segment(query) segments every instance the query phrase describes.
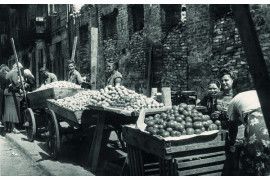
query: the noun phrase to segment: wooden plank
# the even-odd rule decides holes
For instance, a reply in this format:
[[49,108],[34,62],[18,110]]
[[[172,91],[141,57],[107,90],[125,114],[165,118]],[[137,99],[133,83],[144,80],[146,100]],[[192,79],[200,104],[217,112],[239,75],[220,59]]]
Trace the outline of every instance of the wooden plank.
[[89,155],[88,161],[90,164],[90,169],[94,172],[95,172],[98,164],[98,162],[100,150],[103,134],[105,119],[105,113],[99,113],[99,116],[95,131],[91,147]]
[[191,156],[187,156],[174,158],[177,164],[179,161],[182,161],[190,159],[194,159],[204,157],[216,156],[220,155],[224,155],[225,153],[225,151],[221,151],[217,152],[204,154],[200,154]]
[[47,108],[46,98],[47,99],[59,99],[74,95],[79,92],[84,91],[86,90],[82,89],[66,88],[49,88],[43,90],[27,93],[27,97],[29,100],[29,104],[32,109],[42,109]]
[[193,160],[184,162],[178,162],[177,165],[178,168],[192,167],[193,166],[206,164],[211,163],[223,161],[227,158],[226,157],[225,155],[222,156],[212,157],[204,159]]
[[71,60],[74,61],[75,57],[76,50],[77,42],[77,38],[79,37],[75,36],[74,39],[73,44],[72,53]]
[[92,27],[91,28],[91,61],[91,76],[90,81],[91,85],[91,89],[95,90],[96,88],[97,90],[97,82],[96,84],[97,78],[97,69],[98,53],[98,28]]
[[131,155],[131,149],[130,151],[131,145],[127,144],[127,154],[129,166],[130,175],[132,175],[130,176],[134,175],[134,174],[133,170],[134,166]]
[[56,114],[62,116],[64,118],[79,124],[81,124],[81,118],[83,111],[84,110],[73,111],[67,108],[63,107],[60,106],[48,99],[49,100],[45,100],[47,101],[47,105],[49,109],[53,110]]
[[210,141],[212,142],[196,143],[188,145],[178,146],[174,146],[166,148],[166,153],[172,153],[188,151],[199,149],[203,149],[215,147],[221,147],[225,146],[225,141],[219,141],[221,142],[213,141],[215,142]]
[[270,103],[269,98],[270,100],[270,81],[269,74],[265,60],[261,49],[260,44],[253,21],[252,17],[249,10],[249,5],[239,5],[231,5],[233,13],[237,28],[238,28],[243,47],[249,67],[251,75],[252,75],[257,92],[260,102],[265,121],[267,128],[270,133]]
[[139,168],[138,166],[141,175],[144,175],[144,163],[142,157],[142,151],[138,148],[136,148],[136,159],[138,160],[138,164]]
[[128,126],[123,126],[122,131],[123,138],[125,142],[133,146],[135,146],[148,153],[159,156],[160,157],[165,157],[164,141],[161,140],[149,134],[143,133],[140,130],[127,127]]
[[202,176],[221,176],[222,175],[222,171],[218,171],[218,172],[209,173],[201,175]]
[[151,97],[155,96],[157,92],[157,88],[152,88],[151,91]]
[[202,173],[209,172],[213,171],[222,170],[224,166],[224,164],[220,164],[222,165],[216,165],[199,168],[193,169],[188,170],[178,171],[178,175],[180,176],[193,175],[194,175]]
[[165,106],[172,106],[171,97],[171,91],[170,87],[163,87],[162,89],[161,87],[162,97],[162,102],[163,102]]

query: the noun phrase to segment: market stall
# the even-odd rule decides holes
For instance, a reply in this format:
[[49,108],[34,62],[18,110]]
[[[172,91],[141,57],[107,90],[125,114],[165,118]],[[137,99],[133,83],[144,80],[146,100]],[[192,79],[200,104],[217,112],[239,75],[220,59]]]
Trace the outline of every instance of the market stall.
[[[153,112],[150,116],[142,110],[136,124],[136,125],[123,126],[123,139],[127,144],[128,156],[128,160],[130,175],[178,175],[182,176],[187,175],[220,175],[224,172],[225,154],[225,146],[226,132],[222,130],[218,127],[219,122],[214,123],[206,116],[200,114],[193,109],[193,112],[199,114],[198,116],[194,116],[191,121],[190,115],[186,114],[185,118],[176,106],[175,109],[171,109],[159,114]],[[173,112],[173,110],[176,117],[163,118]],[[166,123],[165,127],[161,124],[165,121]],[[193,124],[188,124],[190,120]],[[154,160],[149,162],[149,158]],[[174,120],[176,124],[172,124]],[[186,126],[182,124],[186,122]],[[157,127],[157,131],[153,130]]]
[[[28,103],[27,102],[28,106],[25,110],[24,113],[24,122],[28,122],[28,126],[26,127],[26,131],[27,137],[29,141],[33,141],[39,128],[44,127],[46,122],[45,119],[47,106],[46,101],[46,99],[56,99],[63,98],[69,96],[71,96],[79,92],[85,90],[74,84],[63,81],[59,81],[44,86],[32,92],[27,93],[26,95]],[[36,116],[40,116],[41,121],[37,121],[37,120]],[[38,132],[39,134],[43,132]]]
[[[104,135],[105,127],[112,126],[118,137],[123,148],[125,146],[122,140],[121,135],[122,125],[131,124],[135,124],[138,118],[139,113],[142,106],[146,107],[151,112],[158,112],[166,110],[166,107],[161,103],[156,102],[154,99],[135,93],[135,91],[129,90],[124,87],[116,88],[108,86],[99,91],[89,90],[84,92],[78,93],[73,96],[55,100],[51,99],[47,100],[47,105],[49,109],[48,117],[47,115],[48,124],[47,129],[49,133],[49,142],[50,154],[56,158],[60,151],[60,138],[63,132],[61,126],[59,126],[60,122],[67,122],[69,125],[78,129],[85,123],[92,121],[95,125],[95,130],[88,160],[92,171],[95,172],[97,168],[101,146],[101,142],[103,141],[107,143],[109,136]],[[82,121],[81,115],[86,112],[90,115],[88,116],[89,120]],[[93,116],[92,120],[90,120]]]

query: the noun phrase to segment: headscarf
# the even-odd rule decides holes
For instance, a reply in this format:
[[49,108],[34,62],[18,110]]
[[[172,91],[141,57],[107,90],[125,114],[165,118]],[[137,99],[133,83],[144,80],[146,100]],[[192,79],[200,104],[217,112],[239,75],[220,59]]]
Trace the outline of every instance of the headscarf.
[[33,79],[34,77],[30,70],[28,69],[24,69],[24,75],[29,76],[31,76]]
[[[14,71],[18,71],[18,68],[16,62],[13,66],[12,70]],[[21,63],[19,62],[18,61],[19,69],[22,69],[23,67]]]

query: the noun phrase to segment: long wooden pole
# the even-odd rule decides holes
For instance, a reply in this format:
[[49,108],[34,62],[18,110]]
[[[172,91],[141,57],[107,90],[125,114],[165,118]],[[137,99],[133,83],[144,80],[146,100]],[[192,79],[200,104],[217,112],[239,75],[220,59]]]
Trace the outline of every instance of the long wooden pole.
[[21,82],[24,96],[26,105],[26,107],[28,107],[27,102],[26,96],[26,92],[24,87],[21,73],[19,66],[18,59],[15,46],[13,38],[11,38],[11,42],[15,58],[15,61],[18,69],[20,81]]
[[74,39],[72,53],[71,60],[74,61],[75,57],[76,48],[77,42],[77,36],[75,36]]
[[265,120],[265,122],[269,132],[270,132],[270,81],[266,63],[263,56],[256,31],[249,9],[249,5],[231,5],[235,21],[240,34],[240,36],[242,43],[246,56],[250,71],[254,81],[255,87],[257,91],[260,102]]

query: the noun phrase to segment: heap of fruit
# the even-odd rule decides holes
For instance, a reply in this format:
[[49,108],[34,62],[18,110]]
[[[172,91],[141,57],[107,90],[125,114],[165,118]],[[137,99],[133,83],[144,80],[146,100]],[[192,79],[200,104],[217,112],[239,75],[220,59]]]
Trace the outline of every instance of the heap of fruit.
[[81,89],[81,86],[71,82],[65,81],[57,81],[44,85],[34,91],[36,91],[52,88],[68,88],[77,89]]
[[144,95],[136,93],[135,91],[131,90],[128,89],[123,86],[115,87],[109,85],[104,88],[105,89],[100,89],[99,94],[90,98],[88,104],[97,106],[101,105],[106,107],[107,106],[124,109],[125,110],[135,111],[139,111],[142,108],[157,108],[164,107],[164,103],[159,103],[155,100]]
[[75,94],[75,95],[68,97],[66,97],[62,99],[53,100],[54,102],[55,103],[60,106],[63,107],[67,108],[73,111],[82,110],[86,109],[85,105],[86,107],[89,98],[92,98],[96,96],[96,95],[100,93],[98,91],[91,90],[87,90],[80,92]]
[[153,135],[159,135],[163,137],[179,137],[183,135],[187,135],[200,134],[206,131],[216,130],[221,129],[221,123],[218,119],[213,123],[209,115],[204,115],[196,110],[195,106],[184,104],[186,103],[182,103],[178,106],[174,106],[170,109],[165,112],[151,116],[146,117],[144,120],[145,124],[147,125],[145,130]]

